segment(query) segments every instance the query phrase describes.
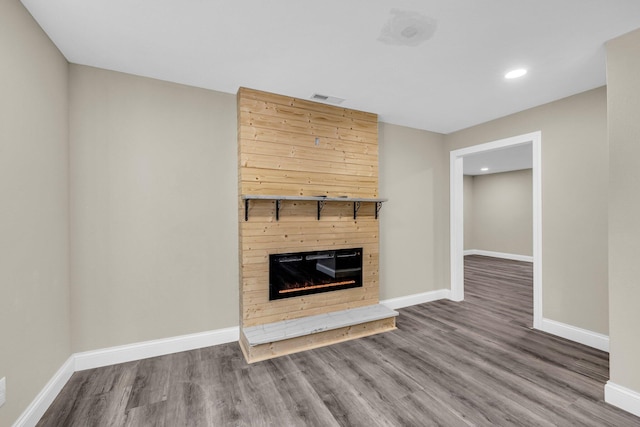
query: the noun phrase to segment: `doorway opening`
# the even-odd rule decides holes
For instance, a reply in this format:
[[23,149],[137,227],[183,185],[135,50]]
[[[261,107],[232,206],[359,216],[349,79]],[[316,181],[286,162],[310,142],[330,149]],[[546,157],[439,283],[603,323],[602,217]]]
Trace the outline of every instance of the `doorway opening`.
[[464,158],[507,148],[531,144],[532,159],[533,227],[533,328],[542,329],[542,245],[541,182],[541,132],[539,131],[452,151],[450,155],[450,254],[451,276],[451,298],[455,301],[462,301],[464,297],[464,188]]

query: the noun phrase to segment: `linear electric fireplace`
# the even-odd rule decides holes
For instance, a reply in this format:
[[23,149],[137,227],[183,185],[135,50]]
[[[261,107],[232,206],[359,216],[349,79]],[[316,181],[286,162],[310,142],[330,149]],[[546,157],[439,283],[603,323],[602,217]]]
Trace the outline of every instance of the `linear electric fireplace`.
[[333,250],[277,254],[269,255],[269,262],[270,300],[358,287],[362,287],[362,248],[355,248],[351,249]]

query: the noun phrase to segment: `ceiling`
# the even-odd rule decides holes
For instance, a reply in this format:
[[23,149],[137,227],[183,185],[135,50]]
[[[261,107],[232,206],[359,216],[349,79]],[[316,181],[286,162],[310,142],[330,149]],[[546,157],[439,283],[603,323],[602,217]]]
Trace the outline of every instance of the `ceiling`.
[[[495,150],[466,155],[463,158],[463,171],[464,175],[481,175],[533,168],[532,142],[520,145],[512,146]],[[483,172],[482,168],[489,169]]]
[[[404,0],[331,0],[315,1],[293,0],[21,0],[26,7],[70,62],[232,93],[243,86],[306,99],[317,93],[346,99],[341,106],[378,113],[381,121],[443,133],[448,133],[606,84],[604,42],[640,27],[640,0]],[[506,70],[525,66],[529,71],[525,78],[504,80]]]

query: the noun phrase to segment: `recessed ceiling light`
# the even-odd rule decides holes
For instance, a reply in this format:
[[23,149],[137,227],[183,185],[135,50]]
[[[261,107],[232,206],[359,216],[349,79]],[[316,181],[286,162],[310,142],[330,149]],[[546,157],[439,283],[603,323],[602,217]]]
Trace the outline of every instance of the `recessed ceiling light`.
[[488,167],[484,167],[480,169],[482,170],[480,171],[485,172],[489,170],[489,169]]
[[505,78],[508,79],[513,79],[518,78],[523,76],[527,73],[526,69],[521,68],[519,69],[515,69],[510,71],[505,74]]

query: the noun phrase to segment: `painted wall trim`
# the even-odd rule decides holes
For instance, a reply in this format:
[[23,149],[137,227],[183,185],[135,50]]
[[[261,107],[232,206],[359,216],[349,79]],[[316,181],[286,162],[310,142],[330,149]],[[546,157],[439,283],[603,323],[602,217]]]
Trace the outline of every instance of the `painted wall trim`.
[[543,310],[542,257],[542,158],[541,153],[542,131],[534,132],[455,150],[450,152],[450,251],[451,299],[455,301],[460,301],[464,299],[464,270],[463,266],[464,238],[464,231],[463,168],[463,158],[468,155],[531,143],[532,149],[533,221],[533,325],[534,329],[542,329]]
[[[227,328],[131,344],[72,354],[13,425],[15,427],[28,427],[35,426],[67,382],[74,372],[153,357],[238,341],[239,337],[239,326]],[[437,290],[379,301],[390,308],[395,309],[443,299],[450,299],[451,293],[449,289]]]
[[[35,426],[75,371],[84,370],[153,357],[238,341],[239,337],[239,326],[227,328],[204,332],[119,346],[72,354],[13,425],[13,427],[28,427]],[[449,288],[389,299],[379,302],[391,308],[395,309],[443,299],[450,299],[451,293]]]
[[380,301],[380,303],[392,309],[397,309],[419,304],[430,302],[443,299],[451,299],[451,291],[448,289],[442,289],[438,290],[432,291],[400,297],[383,300]]
[[598,333],[577,327],[556,321],[544,318],[540,330],[572,341],[577,342],[602,351],[609,352],[609,336]]
[[75,371],[91,369],[121,363],[180,352],[221,344],[232,342],[239,340],[239,326],[227,328],[149,341],[78,353],[75,354]]
[[458,155],[456,150],[450,153],[450,260],[451,292],[452,300],[461,302],[464,298],[464,264],[463,260],[464,240],[464,208],[463,193],[464,195],[463,159],[462,155]]
[[55,399],[74,372],[74,357],[72,354],[64,363],[47,383],[32,402],[14,423],[13,427],[30,427],[35,426]]
[[631,413],[640,417],[640,393],[614,383],[610,379],[606,384],[604,389],[605,395],[605,402]]
[[68,381],[74,372],[153,357],[238,341],[239,337],[239,326],[209,331],[143,342],[72,354],[69,358],[40,392],[34,400],[14,423],[12,427],[30,427],[35,426]]
[[469,255],[478,255],[499,258],[520,261],[529,262],[533,263],[533,256],[506,253],[490,251],[474,249],[469,250],[465,250],[463,253],[464,256]]

